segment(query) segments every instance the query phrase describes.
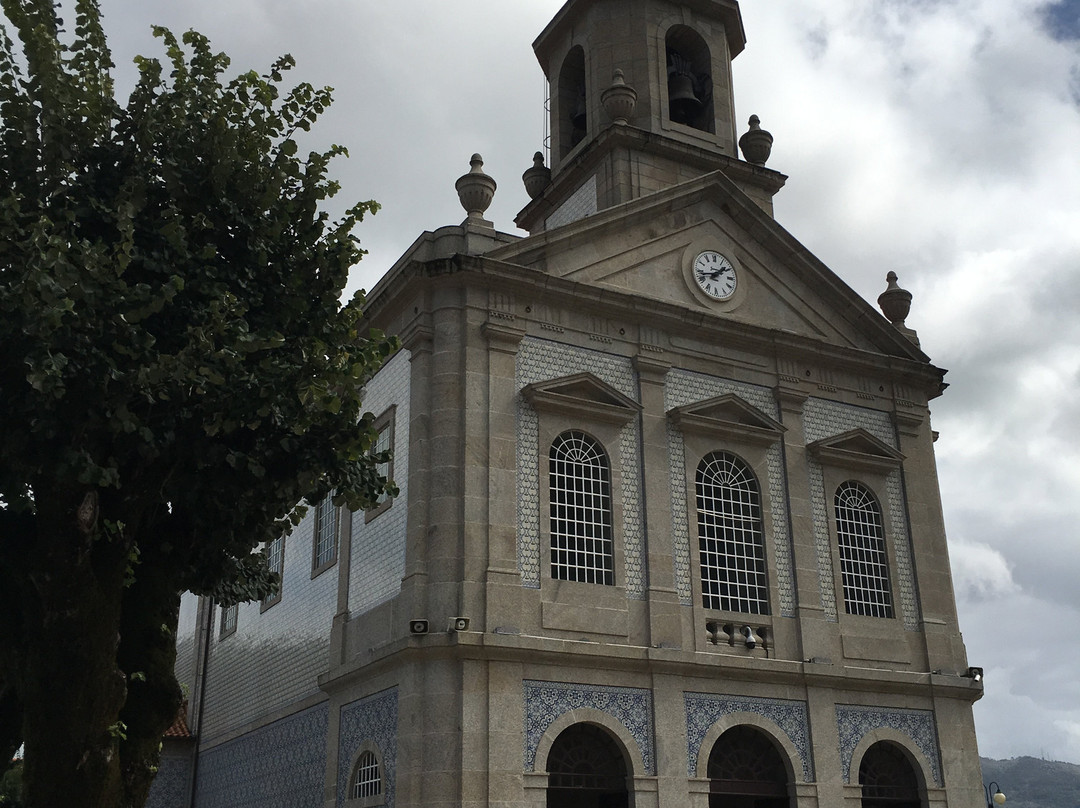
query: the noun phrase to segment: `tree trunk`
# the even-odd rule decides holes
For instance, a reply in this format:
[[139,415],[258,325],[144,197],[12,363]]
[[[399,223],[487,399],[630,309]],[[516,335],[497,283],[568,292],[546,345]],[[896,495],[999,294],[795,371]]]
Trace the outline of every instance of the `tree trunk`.
[[119,660],[121,668],[129,672],[129,692],[121,717],[127,728],[127,739],[120,745],[124,808],[140,808],[144,805],[159,762],[162,736],[175,720],[182,703],[182,695],[174,673],[176,650],[175,637],[178,619],[180,597],[175,580],[175,559],[157,556],[159,541],[143,552],[134,582],[125,592]]
[[37,489],[38,527],[27,562],[30,574],[22,584],[25,628],[17,686],[24,712],[23,739],[25,744],[24,797],[27,808],[116,808],[122,803],[118,744],[125,730],[118,720],[126,697],[126,679],[116,663],[125,575],[129,564],[127,543],[120,538],[96,535],[96,495],[92,504],[93,513],[84,513],[89,497],[58,496]]

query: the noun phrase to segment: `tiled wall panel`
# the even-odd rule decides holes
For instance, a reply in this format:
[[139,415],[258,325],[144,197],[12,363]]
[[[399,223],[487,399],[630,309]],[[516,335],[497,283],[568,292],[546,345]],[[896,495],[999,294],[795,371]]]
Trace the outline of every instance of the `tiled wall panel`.
[[170,754],[166,751],[162,753],[157,773],[152,784],[146,804],[146,808],[188,808],[190,803],[188,789],[192,772],[192,761],[189,754]]
[[328,705],[324,703],[266,726],[200,754],[196,786],[196,805],[200,808],[322,808],[326,760],[326,736],[328,729]]
[[[516,387],[520,390],[529,384],[550,380],[587,371],[634,401],[638,400],[637,378],[629,359],[605,353],[527,337],[520,343],[516,367]],[[518,455],[517,459],[519,568],[526,587],[539,588],[541,579],[541,520],[538,508],[538,494],[541,483],[538,414],[519,391],[517,400]],[[640,428],[638,420],[634,419],[620,430],[619,445],[605,447],[613,463],[618,458],[621,481],[622,524],[615,526],[616,537],[623,541],[624,569],[615,573],[631,599],[643,599],[647,583],[645,579],[643,502],[641,497]]]
[[409,352],[403,350],[394,356],[367,386],[363,407],[378,417],[390,407],[395,406],[393,461],[393,478],[399,489],[399,494],[388,508],[366,523],[364,513],[356,513],[353,517],[349,599],[349,611],[354,614],[361,613],[399,593],[404,572],[409,460],[410,374]]
[[[844,781],[849,784],[852,780],[852,759],[855,749],[866,734],[876,729],[889,729],[908,737],[924,756],[929,764],[933,781],[938,787],[943,786],[939,743],[932,710],[896,709],[855,705],[836,705],[836,712],[840,759]],[[858,772],[854,772],[856,781]]]
[[[672,538],[676,586],[681,602],[690,606],[692,599],[692,575],[698,551],[691,552],[687,497],[692,482],[686,479],[685,447],[682,434],[669,419],[668,426],[669,462],[672,496]],[[776,567],[777,586],[782,616],[793,616],[795,607],[793,565],[787,506],[786,480],[780,444],[776,443],[768,450],[765,481],[768,486],[772,525],[771,552]],[[677,369],[668,372],[665,387],[665,411],[727,394],[735,394],[774,420],[779,418],[778,406],[769,388]]]
[[[885,490],[875,492],[890,515],[892,534],[886,537],[893,548],[899,586],[898,601],[905,628],[916,632],[920,626],[920,610],[911,554],[911,546],[900,471],[889,474]],[[857,428],[863,429],[893,448],[897,448],[897,439],[889,413],[815,398],[809,398],[805,404],[804,419],[807,444],[838,435]],[[829,533],[832,493],[824,491],[824,475],[819,462],[812,457],[808,459],[811,483],[812,505],[817,561],[822,605],[828,620],[835,622],[838,618],[838,600],[834,585],[833,554]]]
[[215,608],[201,736],[205,742],[318,693],[317,676],[327,670],[330,628],[336,608],[337,570],[335,565],[312,580],[312,539],[315,509],[310,509],[304,519],[285,540],[281,600],[263,612],[259,601],[239,604],[236,632],[226,637],[220,637],[221,607]]
[[187,693],[191,693],[193,688],[195,672],[195,647],[197,632],[198,597],[189,592],[182,595],[177,630],[177,653],[174,669],[178,682],[187,688]]
[[546,219],[545,228],[549,230],[578,220],[596,213],[598,208],[597,189],[597,180],[595,175],[590,178],[553,213]]
[[792,762],[794,770],[802,775],[803,782],[812,782],[815,776],[811,746],[808,708],[805,702],[792,700],[735,696],[684,692],[687,723],[687,770],[689,776],[694,777],[702,755],[707,759],[708,751],[701,749],[702,743],[709,729],[722,718],[734,714],[744,713],[755,714],[771,722],[784,733],[799,753],[800,759]]
[[641,755],[641,770],[634,773],[652,776],[656,774],[653,704],[652,692],[647,689],[527,680],[523,682],[524,708],[524,738],[523,759],[525,772],[542,770],[547,761],[537,762],[536,755],[540,740],[551,725],[565,713],[582,708],[591,708],[607,714],[621,723],[636,742]]
[[374,746],[380,766],[380,774],[382,778],[382,794],[385,808],[394,808],[396,797],[398,710],[398,692],[396,687],[341,707],[339,738],[339,756],[337,786],[337,806],[343,805],[349,793],[350,768],[357,752],[363,744]]

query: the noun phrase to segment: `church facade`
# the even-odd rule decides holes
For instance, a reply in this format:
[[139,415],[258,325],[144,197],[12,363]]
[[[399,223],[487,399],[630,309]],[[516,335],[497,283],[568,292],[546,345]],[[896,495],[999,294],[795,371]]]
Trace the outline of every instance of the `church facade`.
[[500,233],[482,217],[495,189],[478,154],[457,186],[467,216],[462,224],[423,233],[369,294],[368,319],[403,343],[369,386],[364,406],[375,414],[399,495],[362,514],[318,503],[295,532],[267,548],[283,582],[274,599],[227,609],[189,595],[183,600],[176,669],[189,691],[191,739],[167,746],[152,805],[342,808],[465,806],[690,808],[976,808],[984,803],[971,706],[982,694],[981,672],[969,666],[957,621],[927,407],[945,385],[904,320],[910,299],[891,276],[878,313],[773,220],[772,201],[786,177],[765,166],[771,138],[755,118],[738,137],[730,65],[746,43],[736,0],[569,0],[533,44],[551,88],[550,166],[541,153],[524,177],[531,200],[516,219],[526,237]]

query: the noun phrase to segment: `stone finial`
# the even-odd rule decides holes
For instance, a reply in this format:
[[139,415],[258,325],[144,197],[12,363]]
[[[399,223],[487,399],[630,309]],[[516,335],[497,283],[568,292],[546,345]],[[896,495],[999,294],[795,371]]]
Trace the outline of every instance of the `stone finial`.
[[484,213],[490,205],[497,187],[496,181],[482,171],[483,161],[481,154],[472,154],[470,172],[464,175],[457,180],[455,185],[461,204],[466,211],[469,219],[482,220]]
[[889,271],[886,278],[887,282],[887,289],[879,295],[877,302],[886,318],[895,326],[899,328],[905,328],[905,320],[910,311],[912,296],[910,292],[899,287],[897,283],[898,277],[894,271]]
[[739,138],[739,147],[746,161],[755,165],[764,166],[770,155],[774,137],[768,132],[760,128],[760,119],[756,114],[749,117],[749,130]]
[[632,116],[636,105],[637,93],[633,88],[625,83],[624,72],[617,68],[613,74],[613,83],[601,93],[601,102],[606,112],[614,122],[623,124],[627,123]]
[[551,182],[551,170],[544,163],[544,154],[538,150],[534,155],[534,165],[522,174],[522,180],[530,199],[534,199],[541,195]]

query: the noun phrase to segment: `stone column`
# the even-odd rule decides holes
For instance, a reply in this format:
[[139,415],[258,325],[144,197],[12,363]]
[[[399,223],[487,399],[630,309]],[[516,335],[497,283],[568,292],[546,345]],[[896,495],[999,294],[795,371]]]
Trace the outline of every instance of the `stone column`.
[[517,466],[516,363],[518,347],[526,331],[516,323],[513,313],[493,308],[481,331],[487,342],[487,384],[488,426],[485,449],[488,461],[485,508],[486,513],[485,528],[486,568],[483,572],[487,599],[484,629],[489,631],[499,626],[520,627],[521,580],[518,568],[517,545]]
[[641,405],[642,499],[645,515],[645,542],[647,581],[648,635],[643,638],[644,643],[656,647],[683,647],[686,640],[682,635],[680,605],[675,585],[671,528],[671,510],[672,506],[667,431],[667,419],[664,403],[664,384],[670,363],[651,355],[640,354],[634,358],[634,365],[639,377]]
[[430,378],[432,373],[433,331],[428,317],[424,316],[413,322],[400,336],[402,344],[410,353],[410,395],[408,507],[406,535],[406,559],[400,599],[405,620],[426,617],[427,549],[427,532],[431,521],[429,493],[431,489],[430,476],[431,465],[430,412],[431,403]]

